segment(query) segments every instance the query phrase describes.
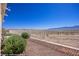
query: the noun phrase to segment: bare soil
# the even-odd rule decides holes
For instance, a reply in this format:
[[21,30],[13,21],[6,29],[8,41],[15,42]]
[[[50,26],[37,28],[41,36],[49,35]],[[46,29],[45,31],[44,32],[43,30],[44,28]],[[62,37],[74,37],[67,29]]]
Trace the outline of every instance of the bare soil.
[[34,36],[37,38],[41,40],[44,40],[57,43],[64,45],[71,46],[72,47],[79,48],[79,35],[53,35],[45,36],[47,37],[36,35],[38,36]]
[[25,52],[24,51],[24,55],[29,56],[67,56],[67,55],[63,53],[52,49],[46,46],[39,44],[35,42],[32,42],[29,38],[28,43],[28,45]]

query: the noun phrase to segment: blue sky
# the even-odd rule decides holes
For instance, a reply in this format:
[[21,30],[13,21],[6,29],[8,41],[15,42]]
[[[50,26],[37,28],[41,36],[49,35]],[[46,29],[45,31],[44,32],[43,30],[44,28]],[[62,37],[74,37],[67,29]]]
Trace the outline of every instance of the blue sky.
[[18,28],[22,29],[20,28],[27,29],[41,29],[54,28],[67,26],[65,27],[70,26],[72,26],[79,25],[79,4],[70,4],[64,3],[66,4],[62,3],[64,4],[59,3],[61,4],[51,3],[26,3],[24,4],[20,3],[16,3],[18,4],[12,3],[14,4],[8,4],[7,7],[11,9],[11,11],[7,11],[5,12],[9,15],[4,17],[5,22],[3,23],[3,27],[11,29],[15,29],[16,28],[17,29]]

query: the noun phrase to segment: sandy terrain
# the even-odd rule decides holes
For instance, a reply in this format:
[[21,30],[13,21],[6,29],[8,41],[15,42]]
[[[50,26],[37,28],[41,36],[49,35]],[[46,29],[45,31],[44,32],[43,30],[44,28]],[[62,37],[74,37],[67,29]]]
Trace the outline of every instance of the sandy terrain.
[[79,48],[79,35],[49,35],[48,37],[40,36],[35,36],[35,35],[32,37],[36,37],[41,40],[45,40],[57,43],[70,46],[74,47]]

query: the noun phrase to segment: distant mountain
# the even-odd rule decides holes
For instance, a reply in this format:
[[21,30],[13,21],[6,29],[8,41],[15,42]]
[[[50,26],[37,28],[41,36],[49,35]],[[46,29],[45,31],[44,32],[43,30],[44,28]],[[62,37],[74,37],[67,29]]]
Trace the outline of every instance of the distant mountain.
[[69,27],[65,27],[55,28],[50,28],[47,30],[79,30],[79,25],[75,26]]

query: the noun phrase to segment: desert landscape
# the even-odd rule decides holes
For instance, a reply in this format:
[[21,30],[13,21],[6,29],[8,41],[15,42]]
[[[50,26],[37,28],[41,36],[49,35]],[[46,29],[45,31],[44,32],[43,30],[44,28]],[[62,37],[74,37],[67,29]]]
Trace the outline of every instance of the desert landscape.
[[[28,5],[27,3],[23,4],[19,3],[20,4],[15,3],[17,4],[11,4],[7,3],[9,4],[1,4],[2,8],[1,12],[2,16],[1,23],[2,23],[0,32],[1,31],[2,32],[1,35],[1,50],[0,48],[1,52],[1,55],[9,56],[13,55],[32,56],[79,56],[79,19],[78,15],[79,13],[74,13],[76,12],[74,11],[79,12],[78,9],[79,4],[78,6],[78,4],[55,4],[51,3],[49,4],[45,3],[41,4],[42,3],[34,4],[36,3],[32,4],[29,3]],[[76,7],[78,8],[75,8]]]
[[44,30],[46,31],[42,30],[23,30],[15,29],[13,30],[9,30],[10,33],[17,34],[21,34],[23,32],[27,32],[32,36],[30,37],[35,37],[41,40],[45,40],[58,43],[70,46],[74,47],[79,48],[79,30],[69,31],[48,31]]
[[52,45],[47,44],[49,45],[46,44],[48,43],[44,43],[43,45],[42,41],[50,43],[50,42],[54,44],[55,45],[55,44],[61,46],[68,47],[68,48],[78,50],[79,48],[79,30],[66,30],[62,31],[64,30],[60,31],[56,31],[44,30],[30,29],[9,29],[8,28],[7,33],[20,35],[24,32],[27,32],[30,36],[29,40],[28,41],[28,47],[27,48],[22,55],[33,55],[31,56],[38,55],[42,55],[40,56],[45,55],[50,55],[50,56],[54,55],[52,56],[57,55],[62,55],[60,56],[69,55],[75,55],[77,53],[78,56],[78,53],[73,51],[73,52],[73,54],[69,53],[72,52],[72,50],[70,50],[66,53],[64,53],[57,49],[61,49],[62,51],[65,50],[66,52],[67,48],[64,49],[64,48],[57,47],[56,49],[53,49],[54,46]]

